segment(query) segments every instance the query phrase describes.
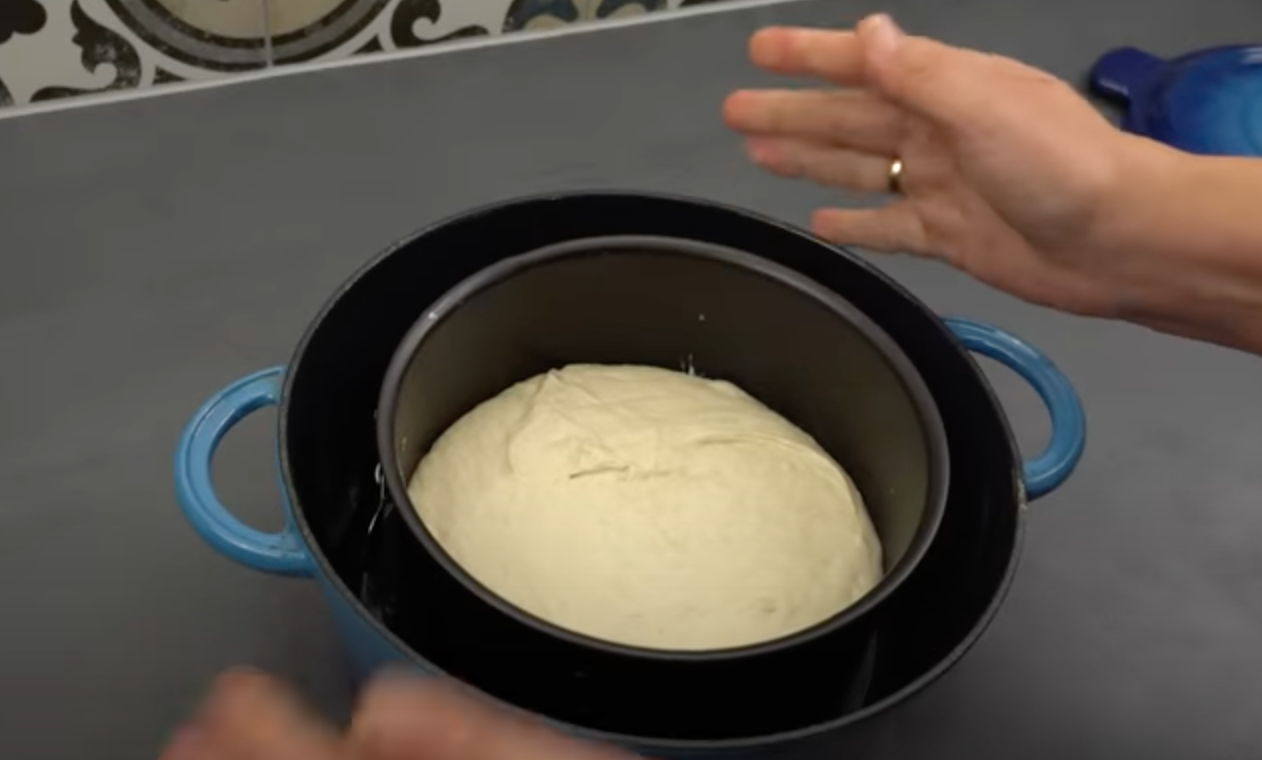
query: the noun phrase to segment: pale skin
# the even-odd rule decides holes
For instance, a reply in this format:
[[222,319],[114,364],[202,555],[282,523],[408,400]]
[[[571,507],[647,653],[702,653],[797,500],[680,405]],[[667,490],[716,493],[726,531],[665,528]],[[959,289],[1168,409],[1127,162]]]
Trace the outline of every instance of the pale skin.
[[940,259],[999,289],[1038,304],[1083,315],[1127,320],[1170,332],[1262,354],[1262,159],[1196,157],[1117,130],[1066,83],[1011,59],[952,47],[924,37],[907,36],[886,16],[867,18],[853,31],[766,28],[752,38],[749,51],[755,64],[774,73],[811,77],[820,83],[816,89],[744,91],[731,94],[722,111],[729,126],[747,136],[750,158],[776,174],[867,192],[887,190],[891,158],[903,159],[902,197],[874,210],[829,208],[815,212],[812,228],[825,239],[884,252],[906,252]]
[[[1262,160],[1190,156],[1116,130],[1068,86],[1053,77],[1014,61],[905,35],[886,17],[872,17],[853,31],[765,29],[750,40],[752,61],[770,72],[818,79],[817,89],[742,91],[728,97],[722,112],[729,126],[747,136],[750,158],[773,173],[876,194],[886,190],[891,158],[905,161],[901,196],[876,209],[819,209],[811,221],[816,234],[835,242],[940,259],[988,284],[1034,303],[1083,315],[1127,320],[1165,331],[1262,354]],[[631,757],[614,748],[581,742],[441,681],[397,676],[379,679],[366,690],[349,727],[341,731],[305,708],[288,688],[259,673],[232,673],[218,680],[204,704],[163,750],[162,760],[617,760]]]
[[614,748],[575,740],[543,725],[534,718],[496,706],[448,682],[397,675],[382,675],[365,689],[349,726],[341,731],[305,706],[294,692],[276,680],[254,671],[233,671],[218,678],[194,716],[171,738],[160,760],[498,760],[631,760],[632,756]]

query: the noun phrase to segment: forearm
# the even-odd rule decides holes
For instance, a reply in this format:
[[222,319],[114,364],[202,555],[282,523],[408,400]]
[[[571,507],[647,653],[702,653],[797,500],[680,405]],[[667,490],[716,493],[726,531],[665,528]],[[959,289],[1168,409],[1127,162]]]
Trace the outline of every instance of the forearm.
[[1118,317],[1157,329],[1262,354],[1262,159],[1194,156],[1137,138],[1128,138],[1128,154],[1108,217],[1102,219],[1104,243],[1120,255],[1107,257],[1117,263],[1111,275],[1119,285]]

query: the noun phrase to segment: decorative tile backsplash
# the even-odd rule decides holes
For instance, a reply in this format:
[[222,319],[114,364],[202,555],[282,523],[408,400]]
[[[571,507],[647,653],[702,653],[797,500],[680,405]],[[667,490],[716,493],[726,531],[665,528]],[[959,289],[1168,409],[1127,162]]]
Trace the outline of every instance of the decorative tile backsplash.
[[356,55],[386,53],[455,40],[604,20],[707,3],[715,0],[0,0],[0,107],[25,105],[91,93],[132,90],[171,82],[204,80],[277,65],[340,59]]

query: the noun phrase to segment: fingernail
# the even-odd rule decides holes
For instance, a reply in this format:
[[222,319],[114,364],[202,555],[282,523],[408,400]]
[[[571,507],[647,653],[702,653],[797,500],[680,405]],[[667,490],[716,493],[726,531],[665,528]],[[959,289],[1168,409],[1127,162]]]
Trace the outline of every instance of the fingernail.
[[763,140],[755,139],[750,139],[745,141],[745,147],[747,154],[754,162],[762,164],[771,160],[773,153],[773,146]]
[[871,47],[880,54],[888,54],[893,52],[901,42],[905,35],[901,29],[889,15],[881,13],[870,17],[864,22],[863,36],[867,45]]
[[879,13],[874,16],[874,24],[879,33],[885,34],[889,35],[897,41],[902,39],[905,35],[902,29],[890,15],[883,13]]
[[781,29],[774,27],[760,29],[751,36],[748,45],[749,56],[754,63],[761,67],[774,67],[779,64],[782,57],[783,47],[781,43],[784,33]]
[[436,699],[435,694],[444,690],[444,684],[430,677],[422,676],[412,669],[391,667],[376,674],[372,681],[360,696],[360,707],[371,713],[393,720],[400,715],[406,715],[418,711],[424,712],[424,707]]

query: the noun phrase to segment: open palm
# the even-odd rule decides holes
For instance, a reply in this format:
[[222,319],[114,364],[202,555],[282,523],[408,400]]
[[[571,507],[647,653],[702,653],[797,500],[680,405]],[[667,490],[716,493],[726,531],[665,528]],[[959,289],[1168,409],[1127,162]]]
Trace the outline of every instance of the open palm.
[[777,174],[865,192],[888,192],[891,161],[898,157],[903,165],[900,197],[876,209],[823,209],[812,218],[815,232],[828,240],[888,252],[903,251],[942,259],[992,285],[1027,300],[1078,313],[1107,314],[1114,293],[1091,268],[1098,257],[1092,249],[1106,200],[1127,154],[1126,138],[1062,81],[1017,62],[902,34],[889,18],[874,17],[864,21],[855,32],[796,29],[763,29],[750,42],[751,57],[758,66],[775,73],[819,78],[830,86],[824,89],[739,91],[728,98],[723,111],[729,126],[747,135],[749,155],[760,165]]

